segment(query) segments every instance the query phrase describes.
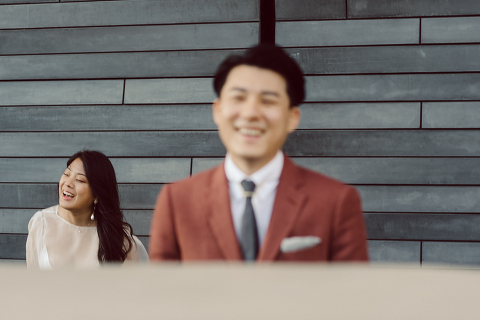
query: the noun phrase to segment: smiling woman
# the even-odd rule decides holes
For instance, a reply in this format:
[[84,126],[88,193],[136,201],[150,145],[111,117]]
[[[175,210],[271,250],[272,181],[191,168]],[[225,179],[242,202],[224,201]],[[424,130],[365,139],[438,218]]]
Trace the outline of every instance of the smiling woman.
[[67,162],[67,166],[59,182],[59,204],[55,206],[37,212],[31,219],[28,226],[29,232],[26,245],[27,267],[32,268],[50,269],[69,266],[80,267],[95,267],[102,263],[148,260],[148,255],[142,243],[133,234],[132,226],[125,222],[121,211],[116,178],[114,169],[110,161],[102,152],[84,150],[74,154]]

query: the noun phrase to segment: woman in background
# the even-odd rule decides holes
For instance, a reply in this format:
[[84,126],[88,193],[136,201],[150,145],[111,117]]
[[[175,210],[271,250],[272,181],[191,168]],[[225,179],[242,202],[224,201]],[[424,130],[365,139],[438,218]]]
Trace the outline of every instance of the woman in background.
[[125,222],[121,211],[117,183],[114,169],[108,158],[102,152],[85,150],[76,153],[67,162],[67,166],[59,182],[59,205],[36,212],[29,222],[28,228],[29,232],[26,247],[27,267],[32,268],[48,269],[63,267],[94,267],[111,262],[122,263],[126,261],[138,262],[142,260],[148,261],[148,255],[142,243],[134,236],[131,225]]

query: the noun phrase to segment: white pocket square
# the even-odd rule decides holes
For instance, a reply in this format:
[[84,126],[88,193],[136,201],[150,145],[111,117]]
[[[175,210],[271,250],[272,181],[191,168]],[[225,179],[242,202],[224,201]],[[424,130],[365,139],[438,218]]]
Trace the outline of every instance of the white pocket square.
[[293,252],[313,247],[322,242],[321,238],[314,236],[295,236],[297,237],[284,238],[281,243],[281,247],[280,245],[281,252],[287,253],[288,252]]

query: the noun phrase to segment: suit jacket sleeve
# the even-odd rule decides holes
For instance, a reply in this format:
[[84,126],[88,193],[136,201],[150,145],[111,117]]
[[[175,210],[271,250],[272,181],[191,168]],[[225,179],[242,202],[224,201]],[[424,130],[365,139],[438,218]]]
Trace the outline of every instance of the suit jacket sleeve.
[[181,260],[180,252],[175,233],[174,210],[171,199],[172,199],[171,189],[171,185],[165,185],[162,189],[158,197],[152,219],[150,236],[149,249],[150,259],[151,261],[172,260]]
[[368,261],[368,253],[365,228],[364,219],[362,211],[360,198],[356,190],[352,187],[348,186],[344,190],[338,199],[335,208],[335,215],[331,256],[331,261]]

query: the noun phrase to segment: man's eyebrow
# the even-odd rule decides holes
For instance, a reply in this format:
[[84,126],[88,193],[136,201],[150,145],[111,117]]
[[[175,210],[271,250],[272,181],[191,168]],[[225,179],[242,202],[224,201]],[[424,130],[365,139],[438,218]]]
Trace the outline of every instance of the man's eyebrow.
[[264,95],[272,95],[278,97],[280,96],[279,93],[278,93],[274,91],[262,91],[261,94]]
[[244,92],[248,91],[244,88],[238,87],[234,87],[229,90],[234,91],[238,91]]
[[[264,95],[272,95],[276,97],[279,97],[280,95],[278,92],[274,91],[264,90],[266,91],[261,91],[261,94]],[[247,92],[247,89],[239,87],[233,87],[232,89],[231,87],[231,91],[236,91]]]

